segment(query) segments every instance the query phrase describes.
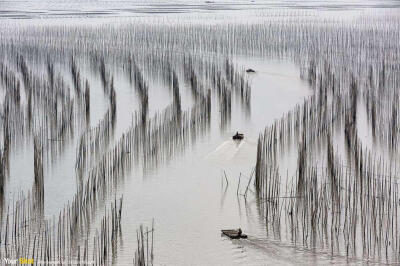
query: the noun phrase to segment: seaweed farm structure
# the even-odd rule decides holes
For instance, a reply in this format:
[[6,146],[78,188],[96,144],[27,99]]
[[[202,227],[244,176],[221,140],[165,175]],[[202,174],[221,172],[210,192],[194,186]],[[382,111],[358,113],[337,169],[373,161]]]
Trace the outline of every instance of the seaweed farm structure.
[[[96,265],[124,264],[149,265],[157,264],[157,237],[160,232],[156,212],[153,220],[139,221],[145,225],[135,228],[135,245],[127,247],[123,232],[131,226],[124,223],[125,214],[140,210],[123,189],[126,183],[138,176],[156,172],[189,153],[214,134],[226,136],[232,141],[232,134],[238,130],[232,126],[238,112],[250,121],[254,102],[272,105],[269,99],[254,99],[252,81],[264,72],[240,64],[240,58],[245,57],[263,60],[290,60],[300,71],[300,78],[309,88],[308,95],[262,131],[256,141],[254,178],[247,181],[245,196],[253,194],[262,229],[270,239],[309,250],[321,250],[332,255],[363,262],[396,263],[400,261],[400,213],[398,170],[400,131],[399,99],[400,78],[400,18],[395,15],[376,15],[373,20],[360,16],[350,22],[339,18],[323,18],[310,16],[314,11],[276,11],[270,10],[255,22],[216,21],[212,23],[200,23],[193,19],[187,25],[171,19],[169,24],[158,18],[131,18],[115,23],[101,23],[97,21],[44,23],[40,21],[5,20],[0,27],[0,257],[34,259],[38,264],[53,261],[92,263]],[[71,193],[65,201],[50,193],[55,170],[60,168],[72,179]],[[13,166],[30,165],[27,187],[21,188],[16,185]],[[237,134],[236,146],[245,145],[249,135]],[[182,196],[183,185],[176,184],[176,194],[189,201],[190,197]],[[61,201],[62,208],[46,209],[53,201]],[[159,195],[168,192],[161,190],[153,195],[154,202],[161,201]],[[122,252],[129,253],[129,259],[119,260]],[[249,234],[247,241],[251,243],[255,239]]]

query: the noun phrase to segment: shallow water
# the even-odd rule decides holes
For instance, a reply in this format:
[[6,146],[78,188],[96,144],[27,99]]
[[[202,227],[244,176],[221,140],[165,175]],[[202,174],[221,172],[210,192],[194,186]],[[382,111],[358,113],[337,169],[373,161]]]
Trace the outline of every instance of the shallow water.
[[[288,262],[285,256],[272,254],[262,249],[253,249],[251,243],[266,240],[263,218],[259,216],[253,192],[248,192],[247,201],[242,195],[245,191],[255,164],[258,134],[263,129],[263,125],[271,123],[300,101],[310,93],[307,84],[301,80],[299,71],[293,63],[282,61],[251,59],[240,59],[237,63],[242,66],[256,68],[258,73],[252,74],[251,81],[252,88],[251,115],[247,118],[240,109],[233,110],[231,125],[221,133],[218,123],[218,115],[214,115],[210,133],[199,140],[182,155],[175,158],[168,165],[141,174],[136,170],[118,192],[123,195],[126,206],[123,222],[123,245],[116,264],[129,263],[132,259],[132,248],[136,242],[136,230],[141,223],[149,226],[154,217],[156,232],[155,237],[156,265],[250,265],[263,265],[268,261],[284,264]],[[221,237],[219,229],[242,227],[244,231],[255,239],[248,245]],[[237,131],[244,132],[245,138],[242,142],[232,141],[231,136]],[[276,104],[283,96],[287,99],[284,103]],[[228,180],[228,186],[225,182],[224,171]],[[239,175],[241,180],[237,196]]]
[[[250,76],[252,89],[251,115],[244,115],[239,106],[233,105],[231,125],[221,132],[219,125],[218,109],[213,109],[213,120],[209,133],[202,137],[182,154],[172,159],[168,165],[149,170],[145,172],[135,171],[126,178],[117,191],[117,195],[124,195],[124,205],[122,227],[123,236],[121,249],[117,259],[117,265],[124,265],[132,261],[132,252],[136,244],[136,231],[140,224],[150,225],[153,218],[155,222],[155,248],[157,265],[233,265],[264,264],[265,261],[274,261],[285,264],[285,258],[252,247],[254,241],[267,241],[263,228],[264,223],[258,213],[251,185],[246,200],[243,196],[255,164],[258,134],[267,124],[271,123],[310,94],[307,83],[300,79],[299,69],[292,63],[284,61],[239,58],[236,63],[240,66],[258,69]],[[45,176],[45,213],[49,218],[58,213],[67,202],[71,200],[76,189],[74,167],[77,141],[72,146],[67,147],[54,163],[47,166]],[[131,115],[137,107],[136,96],[125,78],[114,72],[117,97],[117,121],[114,138],[118,139],[129,127],[131,120]],[[10,194],[10,201],[14,197],[12,191],[27,190],[32,186],[33,158],[33,150],[30,143],[22,152],[13,153],[10,182],[6,185]],[[96,77],[86,73],[91,79],[91,125],[95,126],[106,111],[101,85],[95,81]],[[150,83],[149,94],[150,116],[166,107],[170,102],[164,100],[170,97],[168,91],[161,85]],[[220,229],[240,227],[255,240],[248,245],[233,241],[220,236]],[[238,130],[246,135],[243,141],[234,141],[230,138]],[[182,93],[183,106],[190,107],[190,97]],[[286,98],[285,102],[277,102],[281,98]],[[241,181],[237,192],[239,176]],[[227,184],[223,172],[226,172]],[[21,161],[25,164],[22,168]]]
[[[236,55],[233,59],[234,64],[243,70],[251,67],[257,72],[245,74],[249,80],[252,88],[250,113],[244,113],[239,103],[232,102],[232,118],[227,127],[222,130],[219,124],[219,104],[213,105],[211,126],[208,132],[189,145],[182,153],[170,158],[169,163],[146,169],[134,169],[118,186],[117,195],[124,195],[124,205],[122,219],[122,237],[115,265],[127,265],[131,263],[136,245],[136,231],[140,225],[150,226],[155,220],[155,241],[154,248],[156,265],[316,265],[362,263],[361,261],[350,261],[343,255],[333,255],[325,250],[303,248],[280,240],[280,235],[267,235],[265,219],[260,212],[260,205],[254,194],[251,180],[256,158],[257,142],[260,132],[311,94],[308,83],[301,79],[299,67],[288,59],[273,59],[261,57],[245,57]],[[91,2],[21,1],[17,2],[3,1],[0,5],[0,17],[17,19],[28,18],[59,18],[72,17],[82,24],[81,17],[97,17],[89,22],[95,24],[100,21],[108,23],[103,17],[111,17],[114,22],[123,17],[175,13],[209,13],[226,16],[232,16],[233,12],[268,12],[272,9],[322,10],[338,16],[337,10],[345,10],[349,12],[368,12],[372,9],[400,8],[399,1],[243,1],[238,2],[218,1],[212,2],[196,1],[177,1],[173,3],[147,2],[123,2],[117,1]],[[75,165],[76,150],[79,136],[75,136],[71,145],[67,145],[54,163],[49,163],[45,168],[45,215],[49,217],[56,215],[73,196],[76,190]],[[138,96],[122,72],[120,66],[109,67],[114,77],[117,100],[117,118],[113,141],[119,139],[130,127],[133,113],[139,109]],[[11,178],[7,183],[8,199],[12,200],[20,189],[27,191],[32,187],[33,157],[32,143],[27,143],[25,147],[20,147],[12,153],[10,174]],[[104,95],[98,73],[94,74],[84,68],[81,73],[91,82],[91,104],[90,127],[96,126],[107,111],[107,100]],[[171,93],[159,79],[155,78],[149,73],[145,73],[149,87],[149,118],[171,104]],[[241,227],[250,237],[246,240],[231,240],[220,235],[220,229]],[[186,86],[181,82],[182,109],[187,110],[193,105],[193,100]],[[230,137],[238,131],[245,134],[244,141],[234,141]],[[195,17],[192,21],[201,21],[201,17]],[[56,24],[63,24],[62,20],[56,20]],[[45,20],[36,23],[49,23]]]
[[[265,265],[265,262],[285,265],[290,263],[285,252],[301,253],[301,251],[289,251],[278,245],[273,248],[254,248],[254,246],[262,246],[265,241],[269,241],[264,228],[265,224],[257,209],[258,205],[252,192],[248,192],[247,200],[243,197],[255,164],[258,135],[265,125],[271,123],[310,94],[307,83],[301,80],[299,70],[294,64],[287,61],[248,59],[237,59],[238,65],[257,69],[257,73],[251,75],[252,90],[251,115],[246,117],[239,108],[233,108],[231,126],[221,132],[218,122],[218,115],[214,115],[210,132],[185,151],[183,155],[179,155],[167,165],[141,173],[135,170],[119,190],[119,194],[124,194],[125,214],[123,218],[123,243],[116,264],[128,264],[132,259],[132,249],[136,244],[136,229],[142,224],[150,226],[154,217],[156,231],[155,236],[156,265]],[[241,227],[252,238],[243,242],[233,241],[220,236],[220,229]],[[242,142],[232,141],[231,136],[237,131],[244,132],[245,138]],[[224,171],[228,180],[228,186],[225,182]],[[286,102],[278,102],[283,96]],[[237,188],[240,174],[240,179],[239,192]],[[305,256],[305,264],[310,259]],[[154,98],[161,95],[154,93]],[[212,112],[218,113],[218,109]]]

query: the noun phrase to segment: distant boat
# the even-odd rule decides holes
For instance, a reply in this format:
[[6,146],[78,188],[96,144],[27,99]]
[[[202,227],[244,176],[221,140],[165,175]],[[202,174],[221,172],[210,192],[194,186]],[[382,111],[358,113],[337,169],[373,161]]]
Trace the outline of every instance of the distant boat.
[[227,236],[232,239],[236,239],[247,238],[247,235],[243,234],[240,228],[238,229],[222,230],[221,231],[223,235]]
[[235,132],[237,133],[233,136],[232,137],[233,140],[242,140],[244,138],[244,134],[239,134],[241,133]]
[[257,72],[253,69],[250,68],[245,70],[247,71],[245,72],[249,73],[253,73]]

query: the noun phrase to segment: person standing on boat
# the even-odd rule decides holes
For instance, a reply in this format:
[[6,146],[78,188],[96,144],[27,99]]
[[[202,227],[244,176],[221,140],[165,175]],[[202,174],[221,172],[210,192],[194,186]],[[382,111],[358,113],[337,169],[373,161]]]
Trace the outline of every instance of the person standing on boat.
[[240,227],[238,230],[238,236],[240,237],[242,235],[242,231]]

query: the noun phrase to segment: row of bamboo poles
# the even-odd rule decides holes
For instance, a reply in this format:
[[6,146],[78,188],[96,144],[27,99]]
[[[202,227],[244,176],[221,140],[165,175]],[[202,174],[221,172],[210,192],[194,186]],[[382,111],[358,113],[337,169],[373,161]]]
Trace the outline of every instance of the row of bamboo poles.
[[[375,261],[395,262],[399,260],[400,248],[399,241],[399,183],[396,160],[400,155],[395,148],[398,141],[398,122],[397,109],[399,98],[397,90],[400,84],[399,79],[387,74],[388,66],[384,63],[371,65],[371,75],[366,82],[362,77],[350,74],[347,69],[334,72],[332,67],[327,63],[310,60],[302,76],[308,81],[313,91],[312,95],[266,129],[260,136],[258,142],[255,185],[258,197],[263,201],[261,211],[268,229],[275,237],[311,248],[321,248],[335,254],[344,254],[350,258],[359,258]],[[292,176],[288,176],[285,169],[280,168],[281,160],[291,154],[296,154],[297,162],[292,164]],[[361,123],[365,123],[369,132],[360,131]],[[360,138],[359,134],[371,136],[368,139]],[[364,112],[367,122],[361,119]]]

